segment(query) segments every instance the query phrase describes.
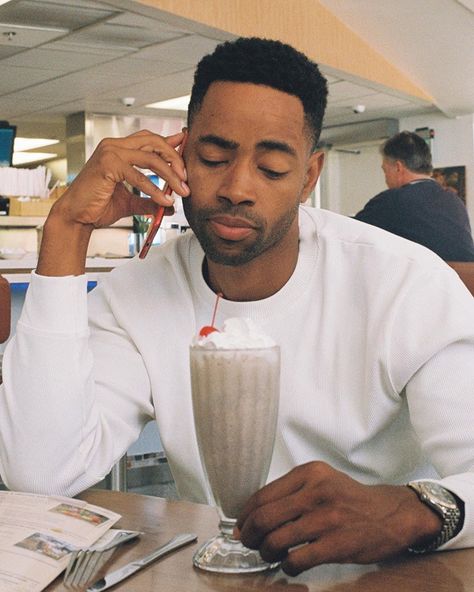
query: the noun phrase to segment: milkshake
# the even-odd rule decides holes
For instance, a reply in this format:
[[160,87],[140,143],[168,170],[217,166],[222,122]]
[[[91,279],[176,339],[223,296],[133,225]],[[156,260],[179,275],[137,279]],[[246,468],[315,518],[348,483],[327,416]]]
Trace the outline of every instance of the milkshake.
[[[236,557],[229,559],[229,549],[225,553],[225,562],[233,564],[213,569],[194,563],[205,569],[228,572],[257,571],[268,568],[256,552],[251,551],[232,539],[232,528],[248,498],[265,484],[272,456],[278,413],[280,366],[280,356],[279,347],[267,337],[248,319],[227,319],[221,332],[216,331],[195,340],[190,349],[191,377],[194,419],[200,455],[210,488],[221,517],[220,530],[227,545],[233,547]],[[246,554],[245,565],[238,565],[237,552]],[[214,540],[214,549],[221,542]],[[210,553],[208,548],[204,556],[208,558]],[[251,553],[258,556],[250,558]]]

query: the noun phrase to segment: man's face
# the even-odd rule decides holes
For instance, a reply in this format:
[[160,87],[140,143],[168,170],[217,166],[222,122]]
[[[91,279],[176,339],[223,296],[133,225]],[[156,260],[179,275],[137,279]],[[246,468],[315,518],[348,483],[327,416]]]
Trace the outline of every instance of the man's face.
[[398,161],[390,160],[392,159],[383,158],[382,167],[385,177],[385,181],[388,188],[392,189],[400,187],[399,176],[399,172]]
[[293,235],[297,245],[298,230],[297,213],[299,204],[306,200],[317,179],[322,162],[321,154],[311,155],[310,140],[305,124],[303,106],[298,98],[265,86],[244,83],[219,82],[211,84],[200,110],[195,116],[190,129],[185,152],[185,159],[191,196],[183,201],[186,216],[209,259],[216,263],[233,266],[244,264],[254,259],[269,249],[283,247],[282,240]]

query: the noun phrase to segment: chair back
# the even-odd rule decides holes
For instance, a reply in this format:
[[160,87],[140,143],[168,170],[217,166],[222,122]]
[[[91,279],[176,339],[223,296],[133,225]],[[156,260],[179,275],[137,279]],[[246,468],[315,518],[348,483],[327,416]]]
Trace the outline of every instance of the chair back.
[[447,264],[455,270],[458,274],[460,278],[474,297],[474,262],[466,262],[448,261]]
[[0,275],[0,343],[6,342],[10,334],[11,316],[11,299],[10,286],[7,280]]
[[0,344],[7,340],[10,335],[11,309],[11,302],[10,285],[5,278],[0,275]]
[[11,299],[10,286],[7,280],[0,275],[0,343],[6,342],[10,334],[11,324]]

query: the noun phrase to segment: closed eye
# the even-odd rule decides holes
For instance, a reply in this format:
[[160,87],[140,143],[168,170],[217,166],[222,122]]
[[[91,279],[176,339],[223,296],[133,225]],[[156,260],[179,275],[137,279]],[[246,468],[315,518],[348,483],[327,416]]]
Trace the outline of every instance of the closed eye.
[[287,175],[287,171],[281,172],[275,171],[271,169],[269,169],[265,167],[259,167],[262,172],[270,179],[276,179],[274,180],[280,179]]
[[205,166],[210,167],[216,167],[227,162],[228,161],[222,160],[212,160],[206,159],[202,157],[199,157],[200,160]]

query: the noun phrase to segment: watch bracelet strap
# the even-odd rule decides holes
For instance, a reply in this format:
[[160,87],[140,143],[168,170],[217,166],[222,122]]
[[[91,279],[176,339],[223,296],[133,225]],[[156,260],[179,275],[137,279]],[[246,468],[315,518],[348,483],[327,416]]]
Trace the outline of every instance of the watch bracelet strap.
[[[453,538],[459,531],[463,521],[463,513],[458,506],[457,508],[444,508],[443,511],[438,513],[443,522],[442,528],[438,535],[430,542],[420,545],[415,545],[408,548],[408,552],[416,554],[424,554],[435,550]],[[428,505],[434,510],[434,508],[420,497],[420,493],[414,483],[411,482],[406,485],[411,489],[413,489],[418,496],[420,500]],[[451,492],[449,493],[454,497],[455,497]]]
[[433,551],[443,545],[452,538],[457,526],[458,526],[460,515],[460,511],[457,509],[448,510],[445,513],[443,519],[443,526],[440,533],[436,537],[436,538],[429,543],[424,545],[408,547],[408,551],[415,554],[424,554]]

